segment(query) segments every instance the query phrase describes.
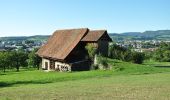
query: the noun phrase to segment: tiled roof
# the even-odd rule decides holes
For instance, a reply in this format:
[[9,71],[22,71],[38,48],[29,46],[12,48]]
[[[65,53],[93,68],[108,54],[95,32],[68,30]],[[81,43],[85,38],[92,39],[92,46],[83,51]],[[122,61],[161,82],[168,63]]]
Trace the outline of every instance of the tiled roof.
[[106,30],[91,30],[93,31],[89,31],[87,34],[81,41],[86,41],[93,42],[97,42],[101,37],[105,35],[105,39],[106,37],[108,41],[111,41],[111,39],[108,35]]
[[101,38],[103,38],[107,40],[108,41],[112,41],[108,34],[106,30],[101,30],[89,31],[89,29],[87,28],[82,28],[78,29],[74,29],[60,30],[55,31],[52,36],[48,39],[47,43],[38,50],[37,54],[42,57],[46,57],[60,60],[64,60],[76,46],[80,41],[89,42],[96,42]]
[[70,53],[83,37],[83,36],[87,34],[88,30],[87,28],[84,28],[80,29],[74,29],[62,30],[58,30],[55,32],[54,33],[49,39],[46,44],[39,49],[37,53],[39,56],[44,57],[48,57],[57,59],[61,59],[62,60],[66,58],[69,53]]

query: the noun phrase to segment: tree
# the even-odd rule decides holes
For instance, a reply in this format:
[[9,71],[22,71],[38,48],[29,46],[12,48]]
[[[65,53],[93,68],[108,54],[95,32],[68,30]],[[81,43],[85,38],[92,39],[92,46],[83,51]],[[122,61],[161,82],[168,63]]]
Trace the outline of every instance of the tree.
[[11,60],[11,54],[8,52],[0,52],[0,68],[4,69],[3,70],[4,73],[6,71],[6,67],[7,68],[11,67],[11,62],[10,64]]
[[26,67],[27,65],[28,54],[26,52],[22,51],[18,50],[20,51],[15,51],[11,52],[12,54],[12,62],[11,62],[13,67],[14,65],[16,69],[18,72],[19,70],[19,69],[22,65],[22,67]]
[[131,56],[132,52],[128,49],[124,47],[119,46],[115,44],[113,44],[109,46],[109,57],[115,59],[117,59],[125,61],[130,61],[131,60]]
[[17,70],[18,71],[19,71],[19,67],[22,67],[20,66],[25,67],[27,66],[27,62],[25,61],[29,58],[28,57],[27,53],[21,50],[22,51],[10,51],[0,52],[0,68],[2,68],[5,73],[7,67],[8,68],[14,68],[14,66]]
[[163,56],[163,53],[164,51],[160,49],[158,49],[154,52],[153,57],[154,59],[158,61],[163,61],[163,58],[162,60]]
[[96,47],[92,46],[94,45],[88,44],[87,43],[86,47],[85,47],[88,52],[89,58],[93,61],[94,61],[94,57],[96,53],[96,49],[97,51]]
[[144,60],[144,54],[139,52],[134,52],[132,55],[132,61],[133,63],[142,64]]
[[170,62],[170,50],[166,50],[163,54],[163,61],[165,61]]
[[156,60],[161,62],[162,61],[168,61],[169,63],[170,59],[170,43],[161,42],[160,46],[159,47],[154,53],[153,58]]
[[[88,55],[91,61],[91,68],[92,70],[97,68],[96,67],[97,65],[96,66],[97,61],[94,59],[97,59],[97,57],[95,57],[95,55],[97,51],[96,47],[95,47],[91,44],[87,44],[85,47],[88,53]],[[95,61],[96,61],[96,62],[95,63]]]
[[6,61],[5,63],[6,59],[6,58],[3,52],[0,52],[0,68],[4,70],[2,71],[5,72],[6,68]]
[[28,65],[34,67],[36,67],[39,71],[39,67],[41,60],[41,59],[38,55],[34,54],[36,53],[38,49],[34,49],[33,51],[29,53],[28,58],[29,58],[28,61]]

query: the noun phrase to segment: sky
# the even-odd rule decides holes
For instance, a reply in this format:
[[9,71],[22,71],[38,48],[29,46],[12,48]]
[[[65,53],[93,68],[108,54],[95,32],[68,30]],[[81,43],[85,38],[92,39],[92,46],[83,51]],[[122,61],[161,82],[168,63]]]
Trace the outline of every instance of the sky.
[[55,30],[60,29],[80,28],[99,29],[106,29],[110,33],[134,32],[142,32],[148,30],[159,30],[170,29],[170,0],[0,0],[0,37],[5,36],[20,36],[43,35],[48,35],[52,34]]

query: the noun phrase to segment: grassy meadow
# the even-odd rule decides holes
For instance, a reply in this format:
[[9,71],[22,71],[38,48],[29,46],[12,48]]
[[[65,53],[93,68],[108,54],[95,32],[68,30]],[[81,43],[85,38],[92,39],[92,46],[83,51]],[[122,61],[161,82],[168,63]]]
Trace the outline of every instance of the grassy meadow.
[[39,70],[22,70],[19,72],[10,71],[6,73],[0,73],[0,100],[59,100],[63,99],[74,100],[101,100],[105,99],[116,100],[170,100],[170,67],[169,69],[170,63],[165,62],[161,63],[152,61],[146,61],[143,65],[134,64],[127,62],[123,62],[121,61],[108,59],[108,62],[113,66],[112,70],[96,70],[92,71],[74,72],[65,73],[55,72],[46,72]]

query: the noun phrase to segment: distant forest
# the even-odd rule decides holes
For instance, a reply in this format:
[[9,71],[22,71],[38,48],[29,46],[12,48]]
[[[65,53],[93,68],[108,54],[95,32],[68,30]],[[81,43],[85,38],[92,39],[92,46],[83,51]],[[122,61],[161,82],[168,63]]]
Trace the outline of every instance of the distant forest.
[[113,40],[117,41],[124,40],[156,40],[167,41],[165,40],[170,41],[170,30],[158,30],[156,31],[152,31],[138,32],[127,32],[119,34],[117,33],[110,33],[110,37],[111,36]]

